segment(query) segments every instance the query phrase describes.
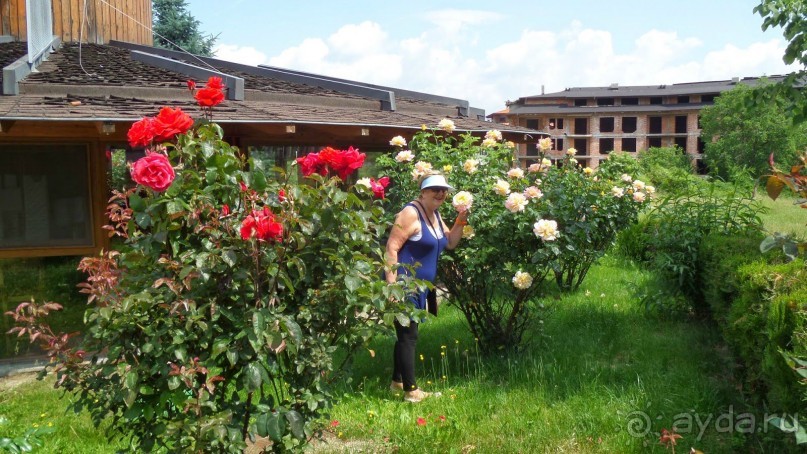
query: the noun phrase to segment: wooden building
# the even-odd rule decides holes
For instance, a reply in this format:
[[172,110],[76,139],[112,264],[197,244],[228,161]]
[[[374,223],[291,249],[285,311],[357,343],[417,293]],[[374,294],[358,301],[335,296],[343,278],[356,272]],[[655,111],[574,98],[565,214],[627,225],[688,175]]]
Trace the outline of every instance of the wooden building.
[[[222,77],[227,87],[227,100],[214,109],[214,120],[223,127],[228,141],[244,151],[279,164],[324,146],[357,147],[370,155],[390,151],[389,139],[396,135],[410,136],[424,124],[434,126],[443,118],[452,118],[459,133],[466,132],[482,135],[494,127],[501,130],[508,141],[535,143],[541,135],[527,128],[496,125],[486,121],[484,111],[472,107],[465,100],[345,80],[278,68],[248,66],[151,47],[151,36],[143,33],[143,24],[151,24],[150,0],[87,0],[88,17],[83,20],[77,7],[84,0],[41,0],[52,10],[52,32],[23,27],[20,17],[27,16],[24,0],[0,0],[0,18],[5,36],[0,37],[0,61],[4,67],[0,103],[0,257],[93,254],[106,244],[104,208],[108,197],[106,150],[123,148],[134,157],[142,150],[129,150],[125,135],[132,123],[145,116],[154,116],[163,105],[178,106],[195,116],[202,116],[186,85],[189,78],[203,83],[211,75]],[[40,44],[31,47],[31,38]]]

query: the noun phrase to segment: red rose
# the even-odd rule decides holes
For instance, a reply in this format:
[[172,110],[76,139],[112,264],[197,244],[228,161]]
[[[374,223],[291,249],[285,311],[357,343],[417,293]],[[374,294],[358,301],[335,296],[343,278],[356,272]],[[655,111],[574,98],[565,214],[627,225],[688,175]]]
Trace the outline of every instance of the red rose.
[[219,104],[224,100],[225,96],[221,89],[207,87],[197,91],[194,96],[198,104],[202,107],[211,107],[215,106]]
[[192,80],[188,80],[187,83],[188,88],[190,91],[194,91],[196,88],[196,82]]
[[154,119],[152,123],[155,134],[155,140],[160,141],[168,141],[173,139],[176,135],[186,133],[193,125],[193,119],[179,108],[173,109],[169,107],[163,107]]
[[285,189],[280,189],[278,192],[278,198],[279,202],[284,202],[286,199],[287,198]]
[[326,162],[322,160],[319,153],[309,153],[303,157],[297,158],[296,162],[300,165],[303,176],[308,176],[316,172],[323,176],[327,174]]
[[222,218],[223,217],[229,216],[230,212],[230,209],[228,205],[226,204],[224,204],[221,209]]
[[210,76],[208,80],[205,87],[215,89],[222,90],[224,89],[224,85],[221,77],[214,76]]
[[386,176],[381,178],[376,182],[373,178],[370,179],[371,188],[374,194],[375,198],[381,199],[385,199],[385,190],[389,183],[389,177]]
[[247,216],[244,220],[240,229],[241,238],[245,240],[255,237],[260,241],[276,241],[283,237],[283,226],[275,220],[274,214],[266,207],[261,211],[253,210],[251,215]]
[[175,177],[175,172],[170,162],[166,156],[158,153],[153,153],[147,152],[146,156],[140,159],[133,164],[131,171],[132,179],[137,183],[159,192],[166,190],[172,183]]
[[336,150],[330,147],[326,147],[319,153],[323,161],[344,181],[354,171],[362,166],[366,155],[351,147],[347,150]]
[[152,117],[146,117],[134,123],[128,132],[127,136],[130,144],[133,147],[145,147],[150,145],[155,136],[155,130]]

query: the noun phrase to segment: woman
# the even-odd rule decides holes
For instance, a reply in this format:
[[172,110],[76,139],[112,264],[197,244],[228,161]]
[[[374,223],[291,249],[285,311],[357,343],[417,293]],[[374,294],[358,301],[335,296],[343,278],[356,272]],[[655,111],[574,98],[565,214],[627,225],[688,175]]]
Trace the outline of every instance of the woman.
[[[445,202],[449,190],[453,189],[440,174],[432,174],[423,178],[420,184],[420,194],[417,199],[407,204],[396,216],[396,220],[386,246],[387,263],[389,267],[386,276],[387,283],[395,283],[399,274],[410,274],[408,269],[394,265],[403,264],[414,266],[416,278],[434,282],[437,270],[437,261],[441,252],[446,248],[454,249],[461,239],[463,226],[467,224],[468,210],[460,211],[451,230],[443,221],[438,212],[439,207]],[[394,392],[405,390],[404,399],[409,402],[419,402],[432,394],[420,390],[415,381],[415,349],[418,336],[418,323],[414,320],[406,327],[395,322],[397,339],[394,349],[394,365],[391,388]],[[409,297],[417,309],[427,309],[427,289]]]

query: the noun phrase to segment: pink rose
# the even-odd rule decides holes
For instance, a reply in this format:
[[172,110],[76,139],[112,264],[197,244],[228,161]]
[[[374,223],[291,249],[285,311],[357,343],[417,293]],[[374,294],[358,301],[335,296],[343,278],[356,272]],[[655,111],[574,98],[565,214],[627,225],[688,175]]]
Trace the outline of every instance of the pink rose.
[[135,162],[132,167],[131,172],[132,179],[137,183],[159,192],[166,190],[172,183],[175,177],[175,172],[170,162],[166,156],[158,153],[147,152],[146,156]]

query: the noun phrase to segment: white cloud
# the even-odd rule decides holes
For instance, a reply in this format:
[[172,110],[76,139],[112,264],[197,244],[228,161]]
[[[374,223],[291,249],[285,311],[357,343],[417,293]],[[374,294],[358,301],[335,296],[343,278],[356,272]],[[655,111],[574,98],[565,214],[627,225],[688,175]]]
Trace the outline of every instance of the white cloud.
[[284,50],[278,56],[270,58],[270,65],[306,71],[319,72],[326,68],[325,60],[330,52],[328,45],[322,39],[316,38],[307,38],[299,45]]
[[219,44],[214,47],[213,52],[216,58],[223,60],[249,65],[257,65],[267,63],[267,56],[263,53],[253,47],[224,44]]
[[387,35],[381,28],[379,24],[370,21],[366,21],[359,24],[349,24],[342,27],[328,38],[328,42],[334,50],[349,56],[359,56],[377,53],[384,47]]
[[755,43],[742,48],[730,44],[702,55],[704,44],[700,39],[662,30],[649,30],[636,39],[632,47],[616,52],[614,44],[614,35],[609,31],[585,27],[575,20],[559,32],[525,29],[515,39],[484,48],[475,43],[475,36],[487,37],[485,24],[501,20],[505,17],[497,13],[471,10],[442,10],[426,13],[424,17],[431,27],[410,27],[418,33],[393,40],[380,24],[368,21],[343,26],[325,39],[309,38],[269,59],[270,64],[278,66],[469,100],[473,106],[483,108],[489,113],[502,109],[506,101],[541,93],[542,85],[546,94],[575,86],[606,86],[611,83],[623,85],[653,85],[762,75],[766,68],[781,68],[775,73],[784,73],[796,68],[780,63],[785,44],[778,40]]

